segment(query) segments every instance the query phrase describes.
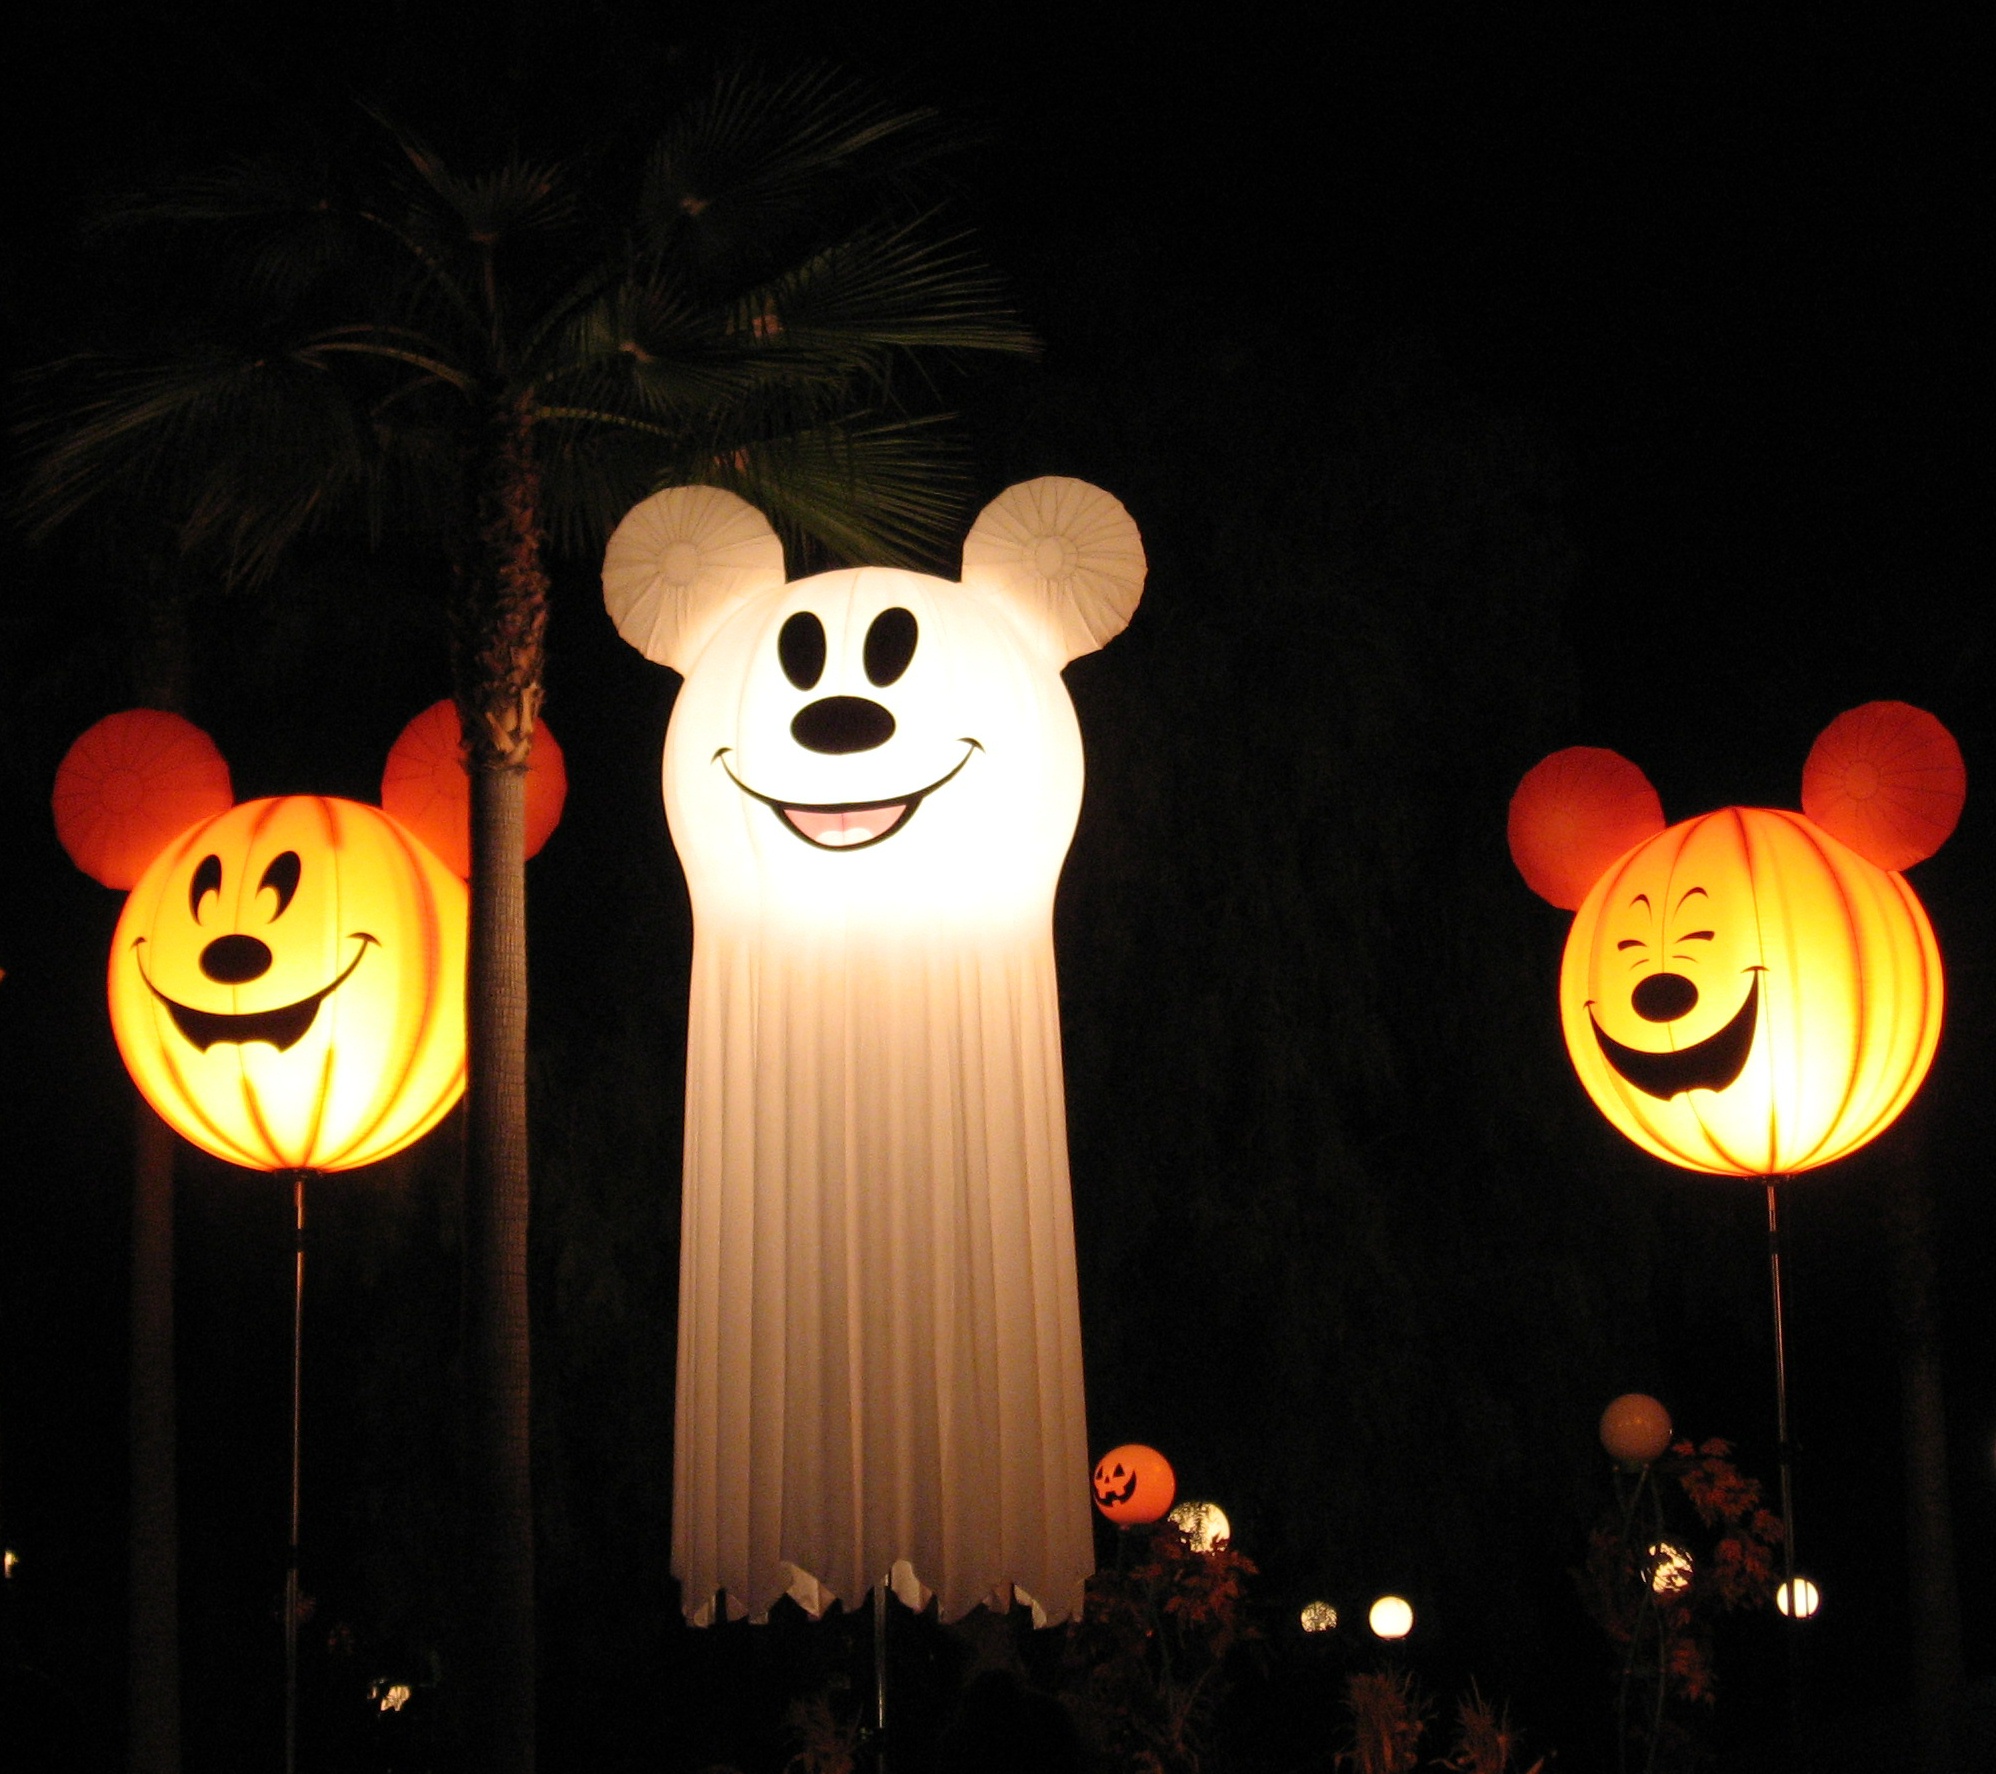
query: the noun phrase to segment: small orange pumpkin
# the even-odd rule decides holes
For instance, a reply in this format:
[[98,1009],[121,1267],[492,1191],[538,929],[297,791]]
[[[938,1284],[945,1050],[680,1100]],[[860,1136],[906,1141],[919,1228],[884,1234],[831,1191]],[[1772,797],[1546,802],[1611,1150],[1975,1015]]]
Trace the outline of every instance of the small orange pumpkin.
[[1599,1437],[1604,1450],[1618,1463],[1631,1466],[1645,1466],[1660,1458],[1670,1442],[1674,1426],[1666,1408],[1655,1397],[1637,1392],[1618,1396],[1605,1407],[1599,1422]]
[[1155,1449],[1142,1444],[1124,1444],[1103,1455],[1094,1468],[1092,1486],[1095,1505],[1106,1518],[1122,1527],[1156,1522],[1170,1510],[1175,1496],[1175,1475],[1168,1461]]

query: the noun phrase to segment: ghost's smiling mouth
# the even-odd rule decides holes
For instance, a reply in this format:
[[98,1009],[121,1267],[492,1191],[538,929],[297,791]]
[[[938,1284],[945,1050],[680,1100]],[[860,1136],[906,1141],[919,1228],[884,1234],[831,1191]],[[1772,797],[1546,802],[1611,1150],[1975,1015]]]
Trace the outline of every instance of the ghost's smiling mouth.
[[147,939],[137,937],[132,946],[140,977],[156,1000],[165,1006],[183,1037],[203,1053],[216,1044],[245,1044],[262,1040],[282,1053],[297,1043],[310,1030],[323,1000],[345,983],[359,965],[370,945],[378,946],[378,939],[368,932],[356,931],[350,937],[361,945],[353,959],[331,983],[305,998],[264,1011],[234,1014],[203,1011],[174,1001],[151,983],[138,952]]
[[1624,1046],[1604,1033],[1595,1018],[1591,999],[1586,1006],[1597,1042],[1610,1067],[1623,1079],[1646,1094],[1663,1101],[1697,1088],[1723,1092],[1737,1080],[1744,1068],[1756,1032],[1760,967],[1749,970],[1754,977],[1740,1009],[1718,1032],[1682,1050],[1654,1052]]
[[741,780],[726,761],[730,747],[718,748],[713,757],[742,792],[772,809],[786,830],[818,849],[851,851],[876,845],[904,828],[927,796],[948,784],[983,747],[974,737],[962,736],[966,750],[962,758],[941,777],[923,787],[900,796],[877,801],[806,804],[786,802],[755,789]]

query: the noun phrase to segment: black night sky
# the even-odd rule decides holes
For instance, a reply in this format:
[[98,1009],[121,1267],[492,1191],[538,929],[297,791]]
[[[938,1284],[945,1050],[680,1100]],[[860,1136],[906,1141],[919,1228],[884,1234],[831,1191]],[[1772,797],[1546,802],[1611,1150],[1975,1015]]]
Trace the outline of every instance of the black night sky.
[[[156,273],[80,238],[89,203],[165,171],[352,133],[365,94],[470,160],[635,132],[681,70],[716,55],[834,59],[962,125],[951,200],[1046,346],[1039,362],[970,369],[943,394],[965,420],[981,500],[1031,475],[1077,474],[1118,494],[1143,530],[1152,576],[1130,631],[1067,672],[1088,751],[1089,789],[1056,912],[1092,1444],[1149,1440],[1232,1516],[1270,1636],[1211,1767],[1327,1769],[1368,1597],[1396,1587],[1423,1611],[1406,1657],[1438,1695],[1477,1679],[1565,1769],[1608,1767],[1609,1653],[1569,1576],[1611,1488],[1594,1423],[1609,1396],[1639,1388],[1771,1482],[1774,1436],[1760,1192],[1673,1172],[1624,1145],[1585,1101],[1560,1048],[1552,991],[1566,922],[1519,881],[1503,843],[1508,794],[1555,747],[1609,745],[1642,765],[1673,819],[1734,802],[1793,808],[1812,738],[1846,707],[1896,697],[1939,714],[1968,759],[1968,810],[1948,847],[1912,872],[1948,960],[1949,1020],[1924,1094],[1889,1136],[1789,1195],[1799,1537],[1829,1599],[1801,1669],[1803,1712],[1863,1767],[1901,1765],[1911,1674],[1901,1330],[1889,1204],[1921,1191],[1932,1205],[1966,1679],[1996,1706],[1996,1332],[1988,1309],[1996,1010],[1989,528],[1986,57],[1940,25],[1698,6],[1608,20],[1582,9],[1224,8],[1195,20],[1135,9],[732,6],[711,26],[629,0],[275,8],[82,1],[14,27],[3,320],[10,373],[64,354]],[[838,1658],[792,1623],[717,1646],[680,1628],[667,1560],[679,1139],[690,913],[657,798],[657,756],[676,681],[616,640],[586,558],[559,563],[546,703],[573,785],[564,826],[532,869],[536,1457],[544,1768],[779,1767],[783,1707]],[[104,1015],[101,968],[118,901],[69,867],[47,815],[53,769],[77,731],[130,700],[119,602],[95,583],[86,541],[32,550],[7,530],[0,645],[0,1535],[21,1561],[3,1596],[18,1693],[56,1768],[122,1766],[128,1092]],[[367,1682],[426,1666],[448,1588],[457,1270],[452,1131],[383,1167],[321,1184],[305,1359],[313,1768],[439,1767],[366,1716]],[[179,1370],[186,1766],[275,1766],[288,1344],[288,1203],[269,1181],[184,1152],[179,1169]],[[374,800],[387,744],[449,682],[440,602],[409,560],[326,545],[261,594],[203,603],[191,711],[231,760],[238,797],[310,789]],[[1715,1766],[1772,1768],[1788,1680],[1770,1621],[1740,1618],[1720,1633]],[[1328,1651],[1294,1632],[1296,1607],[1322,1594],[1347,1617]]]

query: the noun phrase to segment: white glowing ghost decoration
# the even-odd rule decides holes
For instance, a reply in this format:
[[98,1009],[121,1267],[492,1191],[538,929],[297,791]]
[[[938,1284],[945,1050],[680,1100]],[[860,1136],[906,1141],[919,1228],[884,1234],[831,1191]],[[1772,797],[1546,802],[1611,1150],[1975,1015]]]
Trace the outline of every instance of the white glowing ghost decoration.
[[852,1603],[884,1576],[907,1601],[938,1591],[946,1618],[1015,1591],[1043,1618],[1066,1615],[1094,1561],[1051,921],[1054,888],[1081,802],[1082,746],[1060,668],[1122,630],[1140,595],[1145,561],[1134,525],[1116,500],[1084,482],[1048,478],[1012,488],[984,511],[965,544],[962,584],[897,569],[846,569],[787,584],[780,544],[760,512],[717,488],[667,489],[627,514],[605,557],[605,600],[624,638],[685,677],[664,745],[664,803],[695,906],[682,1228],[673,1558],[688,1615],[761,1614],[786,1591],[815,1612],[836,1596]]

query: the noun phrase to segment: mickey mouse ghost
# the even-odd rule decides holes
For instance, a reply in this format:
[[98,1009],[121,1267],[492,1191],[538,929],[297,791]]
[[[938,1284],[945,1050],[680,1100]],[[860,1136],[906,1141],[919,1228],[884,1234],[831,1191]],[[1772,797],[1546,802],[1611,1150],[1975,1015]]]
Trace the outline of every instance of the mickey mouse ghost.
[[1944,998],[1940,956],[1924,907],[1900,871],[1935,852],[1954,829],[1966,791],[1959,747],[1933,715],[1885,701],[1845,713],[1818,738],[1804,770],[1802,813],[1733,806],[1666,828],[1655,792],[1635,766],[1611,751],[1578,747],[1553,754],[1524,777],[1509,810],[1510,849],[1529,886],[1556,905],[1577,909],[1562,960],[1558,998],[1568,1053],[1589,1096],[1619,1130],[1650,1152],[1687,1169],[1720,1175],[1778,1177],[1823,1165],[1865,1144],[1895,1119],[1920,1086],[1937,1047]]
[[691,1617],[765,1612],[786,1591],[813,1612],[888,1576],[906,1601],[938,1591],[946,1618],[1015,1590],[1044,1616],[1065,1616],[1094,1564],[1051,915],[1055,884],[1078,815],[1083,773],[1079,731],[1059,670],[1122,630],[1139,598],[1146,566],[1135,526],[1114,498],[1080,481],[1047,478],[1011,488],[982,513],[965,545],[961,585],[901,569],[858,568],[786,583],[781,545],[760,512],[718,488],[670,488],[627,514],[605,556],[605,602],[625,639],[685,677],[664,743],[663,798],[695,909],[684,1150],[673,1563]]
[[[383,798],[409,818],[336,797],[293,795],[235,804],[227,765],[206,734],[178,716],[147,708],[109,715],[77,738],[60,767],[53,797],[59,836],[78,866],[106,885],[131,889],[113,938],[107,985],[114,1033],[129,1073],[161,1117],[192,1143],[230,1162],[261,1170],[347,1170],[385,1158],[430,1130],[464,1090],[465,886],[409,828],[451,847],[451,808],[432,793],[428,742],[441,717],[450,724],[455,775],[455,711],[443,703],[412,722],[392,754]],[[551,741],[540,753],[558,817],[560,761]]]

